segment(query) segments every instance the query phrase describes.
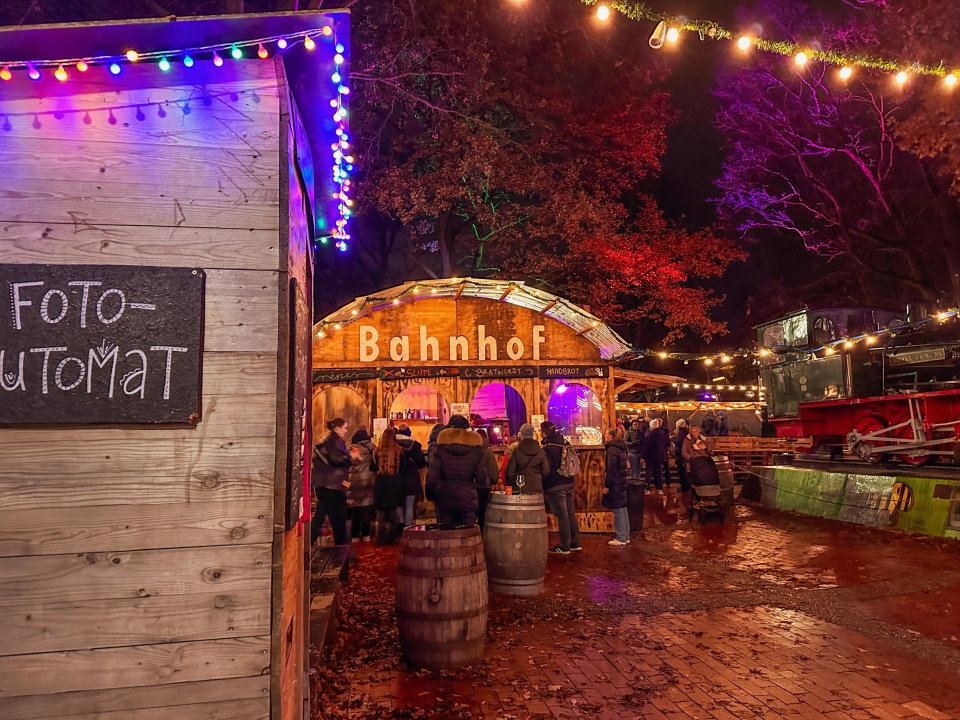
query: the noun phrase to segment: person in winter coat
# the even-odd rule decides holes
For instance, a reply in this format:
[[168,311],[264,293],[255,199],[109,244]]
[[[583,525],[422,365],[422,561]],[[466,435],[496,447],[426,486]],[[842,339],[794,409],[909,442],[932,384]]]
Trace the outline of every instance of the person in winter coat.
[[521,474],[524,478],[524,485],[520,492],[531,493],[543,493],[543,479],[550,474],[550,464],[542,447],[534,438],[535,429],[532,424],[526,423],[521,426],[519,430],[520,439],[515,450],[511,454],[508,462],[506,476],[506,484],[516,487],[516,478]]
[[671,466],[670,459],[673,453],[673,449],[668,428],[664,419],[658,419],[659,424],[658,426],[661,430],[660,436],[664,446],[664,459],[663,464],[664,482],[665,486],[671,484]]
[[634,420],[627,431],[625,437],[625,441],[628,454],[630,478],[633,480],[639,480],[641,476],[641,464],[640,459],[642,455],[643,447],[643,439],[640,434],[640,420]]
[[702,456],[708,457],[712,454],[703,439],[701,433],[701,429],[696,426],[692,426],[687,436],[683,442],[681,452],[682,457],[687,466],[689,472],[689,462],[694,458]]
[[606,431],[605,440],[605,480],[602,500],[602,504],[613,512],[615,537],[607,543],[613,546],[624,546],[630,542],[630,530],[627,506],[627,446],[624,440],[619,438],[618,428],[610,428]]
[[374,456],[378,469],[375,488],[374,505],[377,512],[377,545],[389,545],[395,541],[398,521],[398,508],[402,505],[404,497],[404,486],[403,477],[409,466],[409,462],[402,448],[396,440],[396,429],[388,427],[382,435]]
[[426,459],[428,464],[432,463],[435,452],[437,439],[440,433],[446,427],[441,423],[439,422],[432,427],[428,442]]
[[684,492],[690,489],[690,486],[686,471],[686,466],[682,454],[682,449],[684,441],[689,433],[689,428],[686,420],[678,419],[675,425],[675,433],[672,439],[673,452],[677,471],[679,478],[681,489]]
[[351,534],[354,541],[362,539],[366,542],[370,541],[374,508],[373,504],[376,479],[376,465],[373,460],[375,447],[365,427],[360,427],[351,438],[350,453],[352,461],[348,476],[349,487],[346,492],[347,504],[351,521]]
[[482,444],[483,458],[488,478],[488,481],[485,487],[478,486],[477,490],[478,498],[478,524],[482,530],[483,526],[486,508],[488,503],[492,485],[496,483],[499,476],[499,466],[489,442],[489,436],[487,432],[484,428],[478,428],[475,432],[481,438]]
[[401,527],[415,524],[416,502],[422,492],[421,475],[421,470],[426,467],[427,462],[420,442],[412,438],[412,433],[407,423],[403,423],[398,426],[396,440],[403,450],[408,462],[402,478],[403,482],[404,502],[402,508],[403,513]]
[[718,435],[718,425],[716,415],[712,409],[708,409],[704,418],[701,423],[701,430],[703,435],[707,437],[713,437]]
[[577,518],[575,513],[574,492],[574,478],[565,477],[559,474],[558,470],[560,466],[566,441],[562,434],[557,431],[553,422],[547,421],[541,423],[542,445],[551,470],[543,479],[543,487],[549,512],[557,517],[560,543],[549,550],[551,554],[567,555],[574,551],[582,551]]
[[427,484],[436,503],[438,523],[447,524],[468,524],[476,522],[479,505],[477,487],[489,487],[489,480],[480,436],[471,430],[467,419],[462,416],[456,415],[451,418],[449,426],[438,434],[435,453],[428,470]]
[[650,429],[646,437],[644,445],[643,456],[646,466],[646,481],[648,485],[653,484],[658,492],[663,490],[663,483],[664,479],[663,466],[666,459],[666,448],[669,443],[669,434],[662,428],[660,419],[652,419],[650,423]]
[[729,427],[726,415],[722,410],[717,413],[717,436],[724,437],[729,436]]
[[311,545],[317,541],[324,520],[328,516],[336,545],[350,544],[346,528],[347,516],[346,491],[349,485],[348,476],[352,461],[344,440],[348,430],[346,421],[339,417],[325,423],[329,434],[314,448],[312,463],[311,483],[317,495],[317,504],[311,527]]

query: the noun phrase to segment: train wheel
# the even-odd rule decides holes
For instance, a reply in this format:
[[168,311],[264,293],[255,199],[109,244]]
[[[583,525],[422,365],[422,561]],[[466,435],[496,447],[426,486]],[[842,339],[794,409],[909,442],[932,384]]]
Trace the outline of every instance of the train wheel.
[[[912,453],[908,452],[900,453],[896,456],[902,464],[918,467],[936,462],[937,456],[920,453],[915,451]],[[913,440],[913,432],[911,426],[906,426],[897,431],[896,436],[899,438]]]
[[[888,459],[888,455],[882,452],[878,452],[878,448],[885,447],[885,443],[877,440],[867,440],[861,442],[858,447],[857,452],[863,460],[872,464],[878,464]],[[860,419],[855,426],[855,430],[862,435],[870,434],[882,430],[888,426],[887,421],[882,416],[876,415],[870,415]]]

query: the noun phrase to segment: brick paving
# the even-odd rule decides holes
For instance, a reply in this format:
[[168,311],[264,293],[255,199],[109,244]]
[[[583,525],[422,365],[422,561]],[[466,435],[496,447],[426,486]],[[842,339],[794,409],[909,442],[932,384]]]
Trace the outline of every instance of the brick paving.
[[539,598],[523,599],[492,595],[485,661],[469,669],[443,673],[410,670],[400,660],[392,606],[398,548],[357,544],[360,563],[343,595],[344,624],[316,687],[314,718],[613,718],[700,718],[706,720],[784,718],[929,719],[960,718],[960,544],[808,518],[743,504],[726,526],[689,525],[681,507],[654,498],[644,529],[627,548],[608,548],[605,536],[584,536],[584,552],[549,559],[546,591]]

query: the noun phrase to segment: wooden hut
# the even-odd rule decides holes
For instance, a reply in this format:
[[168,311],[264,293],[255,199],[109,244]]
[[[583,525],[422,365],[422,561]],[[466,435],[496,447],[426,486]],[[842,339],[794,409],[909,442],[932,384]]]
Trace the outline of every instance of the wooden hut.
[[304,448],[310,441],[311,244],[315,225],[334,227],[339,218],[313,197],[332,197],[330,166],[338,83],[328,81],[347,42],[347,13],[331,12],[0,29],[0,326],[0,718],[150,718],[154,720],[304,718],[306,694]]
[[411,282],[359,299],[329,315],[315,326],[313,360],[315,434],[321,434],[324,420],[342,415],[351,426],[365,425],[376,433],[388,424],[405,422],[424,446],[433,426],[455,414],[469,415],[475,426],[489,426],[494,449],[525,422],[551,420],[578,448],[584,473],[578,480],[578,502],[583,529],[606,529],[612,520],[602,512],[603,458],[602,431],[616,422],[616,394],[629,388],[640,389],[668,385],[680,378],[621,369],[616,363],[631,357],[632,349],[620,336],[594,316],[566,300],[518,282],[467,278]]

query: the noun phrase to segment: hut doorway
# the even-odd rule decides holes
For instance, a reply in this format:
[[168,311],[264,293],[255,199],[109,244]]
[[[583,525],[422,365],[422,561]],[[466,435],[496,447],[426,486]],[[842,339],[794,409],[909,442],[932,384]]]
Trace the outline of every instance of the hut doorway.
[[450,416],[449,404],[435,388],[424,385],[415,385],[405,389],[394,399],[390,409],[390,419],[394,427],[404,422],[410,427],[412,437],[420,442],[426,449],[432,428],[439,422],[445,425],[449,422]]
[[473,426],[486,428],[492,445],[506,444],[510,436],[517,434],[521,425],[527,422],[528,415],[525,401],[516,389],[504,383],[489,383],[478,390],[470,404],[470,419]]
[[364,399],[357,391],[345,386],[330,386],[314,394],[313,402],[313,425],[314,435],[313,440],[315,444],[321,441],[327,434],[326,422],[337,417],[342,417],[347,422],[349,434],[348,438],[361,426],[367,426],[368,431],[372,430],[368,427],[370,412]]
[[600,400],[594,391],[585,385],[577,383],[562,383],[555,388],[549,400],[547,410],[547,419],[553,422],[559,432],[576,445],[601,445],[603,440],[602,427],[604,414]]

